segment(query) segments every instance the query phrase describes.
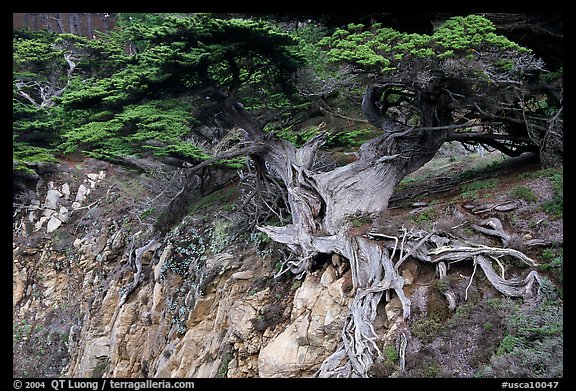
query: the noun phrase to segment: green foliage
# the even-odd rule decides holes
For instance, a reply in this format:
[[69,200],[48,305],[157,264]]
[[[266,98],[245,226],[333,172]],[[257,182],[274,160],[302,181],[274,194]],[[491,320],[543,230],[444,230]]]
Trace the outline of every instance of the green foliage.
[[509,54],[515,51],[528,51],[515,43],[495,33],[496,28],[490,20],[478,15],[452,17],[439,26],[432,35],[403,33],[390,28],[383,27],[380,23],[375,23],[370,26],[365,26],[361,24],[349,24],[346,29],[338,28],[331,36],[323,38],[319,43],[329,49],[328,53],[331,61],[351,63],[365,69],[383,73],[389,71],[397,69],[401,63],[417,58],[440,62],[447,58],[459,57],[463,59],[473,60],[478,58],[478,52],[482,50],[493,50],[501,53],[499,60],[505,70],[510,70],[516,66]]
[[518,337],[510,335],[506,335],[502,340],[496,352],[497,355],[503,355],[512,353],[516,348],[521,348],[523,345],[523,340]]
[[485,180],[479,180],[464,184],[460,186],[462,192],[463,191],[464,192],[473,191],[496,188],[498,181],[497,179],[487,179]]
[[411,216],[410,218],[414,223],[419,224],[431,223],[432,222],[437,218],[437,213],[435,209],[433,208],[425,208],[425,209]]
[[153,207],[149,208],[147,208],[147,209],[140,213],[140,218],[143,219],[144,219],[152,215],[156,212],[156,209]]
[[[13,37],[13,89],[14,93],[13,118],[14,159],[23,164],[38,161],[54,161],[53,154],[61,140],[62,126],[70,118],[61,107],[57,107],[60,97],[71,85],[81,85],[86,78],[108,68],[106,63],[119,60],[117,54],[123,51],[122,46],[110,44],[109,40],[93,40],[70,34],[58,34],[41,30],[36,32],[24,31],[15,31]],[[67,60],[71,60],[75,64],[72,71]]]
[[563,173],[555,174],[550,178],[553,188],[553,196],[552,200],[545,202],[543,205],[544,210],[555,219],[563,218]]
[[139,104],[127,105],[119,113],[102,112],[96,113],[95,120],[87,122],[77,127],[71,128],[63,135],[64,141],[60,147],[66,152],[70,152],[78,148],[97,158],[108,158],[127,155],[138,155],[147,151],[157,156],[176,156],[189,161],[203,160],[210,157],[201,148],[194,145],[186,140],[193,122],[190,116],[191,104],[184,99],[166,99],[162,101],[156,100]]
[[518,178],[522,179],[531,178],[531,179],[545,177],[552,177],[558,174],[562,174],[562,170],[557,168],[547,168],[541,170],[535,171],[531,171],[523,173],[518,175]]
[[542,264],[538,267],[542,270],[550,270],[555,277],[561,282],[563,281],[563,248],[561,247],[555,249],[549,248],[542,250],[541,257],[546,262]]
[[232,350],[228,350],[224,355],[220,363],[216,377],[219,378],[227,378],[228,367],[230,363],[234,358],[234,351]]
[[508,376],[512,374],[516,377],[557,377],[562,376],[563,347],[563,308],[557,294],[550,281],[542,277],[542,299],[538,304],[527,305],[503,306],[500,311],[507,314],[507,333],[500,342],[489,363],[482,371],[485,376],[491,377]]
[[173,249],[171,257],[165,263],[162,272],[164,273],[169,270],[176,274],[183,276],[188,276],[193,275],[204,266],[207,258],[206,254],[209,241],[205,238],[205,234],[200,232],[193,227],[177,227],[171,234],[173,241]]
[[[329,132],[328,131],[325,146],[330,148],[333,147],[357,147],[376,136],[379,132],[376,130],[367,128],[363,128],[349,131]],[[311,126],[303,130],[295,131],[288,129],[283,129],[276,133],[277,136],[293,144],[297,147],[301,147],[305,142],[318,135],[322,130],[315,126]]]
[[[497,179],[490,179],[486,180],[480,180],[469,183],[464,184],[460,186],[461,192],[460,196],[458,198],[463,200],[476,199],[480,197],[480,190],[483,190],[495,188],[497,185]],[[474,176],[473,171],[466,171],[461,174],[471,173],[470,177]],[[491,194],[484,194],[484,196],[489,197]]]
[[217,254],[224,250],[233,240],[230,231],[233,225],[230,221],[224,220],[216,220],[212,229],[208,231],[210,238],[209,250],[214,254]]
[[528,187],[524,186],[517,186],[510,191],[510,195],[515,198],[519,199],[523,199],[526,201],[530,202],[534,202],[538,200],[538,199],[537,195],[533,192],[533,190]]
[[428,342],[432,340],[442,330],[444,322],[436,317],[425,317],[417,320],[412,323],[411,330],[412,334],[416,337]]
[[226,205],[233,204],[239,195],[239,190],[235,187],[227,187],[206,195],[196,202],[191,205],[188,211],[189,214],[194,214],[211,209],[220,209]]
[[384,359],[389,363],[394,363],[398,361],[399,359],[399,355],[394,345],[387,345],[384,350]]
[[470,15],[463,17],[460,16],[451,18],[441,25],[434,33],[434,42],[447,50],[457,51],[461,51],[477,49],[483,46],[491,46],[498,48],[521,50],[525,50],[515,43],[502,36],[495,34],[496,29],[493,23],[484,17],[477,15]]
[[449,281],[445,278],[444,279],[440,279],[434,280],[433,284],[434,288],[438,290],[438,292],[443,293],[447,292],[450,287],[449,285]]
[[366,215],[361,215],[359,216],[355,216],[350,219],[352,220],[350,220],[354,227],[360,227],[366,224],[367,224],[371,223],[373,219],[370,216]]
[[[212,104],[222,91],[236,91],[237,98],[244,101],[247,109],[273,109],[290,107],[286,94],[290,74],[302,63],[301,57],[293,48],[296,42],[287,34],[268,23],[246,19],[232,18],[221,19],[212,15],[200,14],[119,14],[117,29],[95,41],[67,34],[14,32],[15,96],[20,104],[15,110],[15,130],[19,142],[27,142],[20,136],[35,132],[42,135],[43,141],[66,152],[80,150],[93,157],[107,159],[128,155],[172,156],[196,163],[210,157],[202,148],[190,141],[191,130],[206,119],[196,120],[193,113],[202,113],[204,107]],[[61,96],[54,96],[52,104],[58,104],[57,110],[38,109],[20,94],[16,87],[38,101],[38,92],[21,86],[36,86],[54,79],[58,88],[63,88]],[[67,77],[66,55],[72,55],[76,66],[71,78]],[[235,160],[220,163],[236,168],[243,167],[243,162]],[[137,52],[125,52],[126,41],[136,46]],[[20,158],[25,157],[26,145],[19,144]],[[186,98],[200,93],[199,99]]]

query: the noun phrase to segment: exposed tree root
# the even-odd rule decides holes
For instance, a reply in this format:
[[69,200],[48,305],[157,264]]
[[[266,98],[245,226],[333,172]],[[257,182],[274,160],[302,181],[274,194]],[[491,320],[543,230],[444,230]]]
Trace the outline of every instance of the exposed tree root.
[[[436,234],[419,231],[406,236],[406,230],[402,239],[371,232],[372,239],[361,237],[350,237],[343,246],[335,246],[336,252],[349,259],[356,293],[342,335],[342,345],[322,363],[318,375],[322,377],[366,377],[370,368],[377,357],[381,357],[381,353],[376,344],[377,336],[372,325],[375,318],[377,306],[385,291],[394,291],[402,304],[404,320],[410,317],[410,301],[403,292],[404,281],[397,267],[410,255],[422,260],[436,264],[440,279],[446,278],[448,268],[451,263],[470,260],[482,269],[488,280],[499,292],[510,297],[532,297],[535,282],[540,284],[540,277],[536,271],[532,271],[523,279],[506,279],[495,272],[489,258],[497,260],[501,257],[509,257],[531,266],[537,266],[536,262],[519,251],[485,246],[463,246],[459,243],[449,243],[449,239]],[[451,310],[456,310],[456,294],[449,289],[444,292]],[[397,254],[398,261],[394,265],[394,259],[388,255],[387,247]],[[388,239],[388,244],[378,239]],[[397,251],[398,242],[402,247]]]
[[[342,342],[334,353],[324,360],[316,374],[321,377],[366,377],[375,360],[383,358],[377,344],[378,337],[373,327],[378,305],[385,293],[388,301],[393,292],[402,304],[403,322],[410,317],[410,301],[403,291],[404,281],[399,268],[409,257],[436,265],[439,279],[445,279],[451,263],[469,260],[481,268],[497,290],[510,297],[530,297],[535,282],[541,282],[535,270],[523,279],[504,279],[504,267],[499,258],[512,258],[533,267],[538,264],[518,250],[469,244],[436,232],[402,228],[401,235],[397,236],[371,231],[365,234],[359,233],[349,221],[351,216],[366,215],[376,217],[387,209],[387,203],[397,180],[414,167],[402,168],[405,160],[398,155],[381,153],[386,138],[373,140],[362,147],[357,161],[329,172],[311,172],[315,153],[325,140],[325,135],[319,135],[297,149],[290,144],[278,141],[262,155],[268,169],[276,173],[287,189],[287,202],[291,211],[292,223],[279,227],[266,226],[258,228],[273,240],[286,245],[291,253],[278,275],[288,270],[301,277],[309,270],[315,256],[319,254],[338,254],[349,261],[355,295],[342,331]],[[506,244],[510,238],[498,219],[488,219],[473,228],[480,232],[498,237]],[[444,291],[450,309],[455,310],[457,303],[456,294],[449,289]],[[411,136],[409,130],[388,137],[393,140]],[[495,272],[490,260],[495,260],[502,270],[501,276]]]
[[129,264],[133,267],[134,271],[133,280],[131,284],[123,294],[119,300],[118,307],[121,307],[126,301],[128,297],[140,283],[140,279],[142,270],[142,256],[153,247],[156,242],[156,238],[152,238],[148,243],[141,247],[140,247],[133,251],[130,251],[129,258]]

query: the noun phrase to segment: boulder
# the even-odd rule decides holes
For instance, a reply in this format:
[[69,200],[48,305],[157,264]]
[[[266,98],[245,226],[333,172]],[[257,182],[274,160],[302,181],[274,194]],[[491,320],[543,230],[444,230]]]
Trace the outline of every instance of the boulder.
[[62,223],[66,223],[68,220],[69,216],[69,212],[67,208],[65,207],[60,207],[60,209],[58,213],[58,218]]
[[59,191],[55,189],[50,189],[52,190],[48,190],[45,200],[45,207],[54,210],[56,210],[58,205],[59,200],[62,195]]
[[50,233],[54,231],[60,227],[62,223],[62,221],[56,217],[55,216],[51,216],[50,220],[48,221],[47,228],[47,233]]
[[86,196],[90,193],[90,189],[85,186],[82,184],[81,184],[78,189],[75,199],[75,201],[79,202],[83,202],[86,198]]
[[108,358],[110,351],[110,339],[106,336],[101,336],[91,341],[85,348],[75,374],[76,377],[80,377],[89,378],[98,375],[98,368],[101,367],[101,361]]
[[70,196],[70,188],[68,184],[69,183],[64,183],[61,188],[61,192],[64,197],[65,200],[68,200]]

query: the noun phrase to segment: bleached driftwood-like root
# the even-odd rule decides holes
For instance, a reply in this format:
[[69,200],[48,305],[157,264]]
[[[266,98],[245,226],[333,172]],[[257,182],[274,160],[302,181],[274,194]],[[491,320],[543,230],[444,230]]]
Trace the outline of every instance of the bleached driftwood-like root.
[[[540,284],[540,277],[536,271],[532,271],[523,279],[507,279],[495,272],[489,258],[498,260],[505,256],[513,258],[532,267],[537,266],[537,262],[517,250],[475,245],[462,246],[458,243],[450,244],[450,240],[432,233],[420,231],[409,234],[405,231],[402,239],[382,234],[374,233],[368,234],[371,239],[360,237],[350,237],[346,245],[342,246],[343,235],[335,238],[334,249],[349,260],[356,292],[342,335],[342,343],[335,352],[323,362],[318,373],[320,377],[366,377],[375,359],[381,357],[381,353],[376,344],[377,336],[372,325],[376,315],[376,308],[384,293],[394,291],[402,303],[404,320],[410,316],[410,301],[405,295],[402,288],[404,281],[399,272],[398,267],[406,257],[411,256],[424,262],[435,263],[440,280],[446,279],[449,264],[471,259],[474,264],[474,272],[464,293],[467,299],[467,292],[479,267],[496,290],[509,297],[531,297],[536,283]],[[449,310],[456,310],[456,295],[450,288],[443,292],[448,302]],[[397,263],[388,254],[387,247],[395,254],[399,243],[401,243]],[[382,239],[390,241],[390,247],[385,246]],[[405,356],[401,364],[405,366]]]
[[[145,253],[151,249],[156,242],[156,238],[152,238],[148,243],[143,246],[138,248],[131,253],[130,251],[129,260],[130,265],[134,268],[133,280],[131,284],[121,297],[117,307],[121,307],[126,301],[128,297],[133,290],[139,285],[142,269],[142,257]],[[134,259],[131,258],[134,254]]]
[[[456,308],[456,297],[453,291],[449,289],[446,289],[443,293],[446,298],[448,302],[448,308],[453,312]],[[441,261],[437,263],[437,272],[440,280],[443,280],[447,278],[447,267],[445,263]]]
[[[507,280],[495,273],[489,260],[510,256],[530,266],[537,266],[536,262],[519,251],[469,244],[464,245],[434,231],[429,232],[403,228],[401,237],[371,231],[364,235],[351,227],[350,219],[355,216],[368,215],[375,216],[385,211],[397,180],[413,168],[428,161],[423,155],[417,164],[406,156],[394,154],[395,150],[384,145],[388,136],[390,142],[405,140],[411,130],[386,135],[362,146],[356,161],[328,172],[311,172],[316,150],[327,140],[324,135],[316,136],[297,149],[292,145],[275,139],[260,156],[266,163],[266,169],[274,171],[285,186],[292,222],[281,227],[261,226],[256,227],[276,242],[285,244],[292,254],[284,263],[284,267],[301,277],[309,270],[315,255],[337,253],[350,263],[354,296],[341,335],[341,342],[336,351],[324,360],[316,374],[321,377],[366,377],[375,360],[382,358],[373,324],[376,318],[378,305],[384,297],[390,301],[392,292],[401,301],[403,321],[410,317],[410,301],[403,291],[404,280],[400,273],[400,267],[409,258],[436,265],[440,278],[445,280],[450,263],[471,260],[482,269],[496,289],[509,296],[528,297],[535,282],[540,282],[537,273],[533,272],[523,280]],[[491,220],[477,226],[479,232],[500,237],[505,242],[508,237],[497,220]],[[456,294],[447,289],[444,293],[452,310],[456,309]]]
[[378,337],[372,325],[377,315],[377,307],[385,291],[392,290],[396,293],[402,304],[404,317],[408,317],[410,313],[410,301],[403,292],[404,281],[395,269],[394,264],[387,251],[380,242],[360,237],[349,237],[345,243],[339,242],[339,249],[343,256],[350,260],[353,284],[357,288],[342,334],[342,343],[337,350],[322,363],[319,372],[319,377],[366,377],[376,357],[382,358],[382,354],[376,343]]
[[407,346],[407,338],[404,332],[403,332],[401,333],[400,334],[400,346],[398,350],[399,352],[399,364],[400,370],[404,370],[405,368],[405,354]]
[[472,228],[477,231],[483,233],[487,235],[499,237],[501,240],[503,245],[506,246],[511,239],[511,235],[510,235],[504,231],[503,226],[501,222],[497,217],[491,217],[482,221],[478,225],[474,224],[471,225]]

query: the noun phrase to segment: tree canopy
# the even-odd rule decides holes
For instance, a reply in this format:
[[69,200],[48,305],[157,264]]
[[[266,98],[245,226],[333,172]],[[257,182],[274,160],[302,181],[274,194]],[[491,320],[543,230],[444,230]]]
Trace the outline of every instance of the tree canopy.
[[[127,155],[173,156],[193,162],[209,158],[209,152],[202,146],[218,136],[201,130],[209,121],[226,129],[235,126],[219,107],[226,102],[240,102],[262,125],[306,107],[305,98],[286,100],[297,96],[292,84],[296,70],[312,69],[319,83],[314,86],[318,93],[330,78],[361,78],[363,84],[376,86],[371,95],[371,121],[380,128],[383,118],[407,126],[437,126],[460,125],[447,138],[468,143],[482,142],[510,154],[543,149],[551,139],[558,150],[562,135],[557,128],[561,117],[562,95],[558,72],[552,74],[531,51],[496,33],[495,25],[485,17],[477,15],[451,17],[437,26],[432,34],[408,33],[375,22],[371,24],[351,23],[344,26],[325,28],[311,21],[279,22],[263,17],[217,17],[207,14],[119,15],[118,30],[96,40],[66,34],[16,31],[14,35],[14,157],[16,161],[51,160],[55,148],[64,152],[79,150],[98,158],[117,158]],[[470,133],[470,125],[480,125],[483,131]],[[340,64],[340,70],[336,71],[327,64]]]
[[[360,24],[349,24],[346,29],[338,28],[332,35],[321,39],[320,44],[327,48],[331,61],[352,65],[352,72],[363,75],[374,88],[366,105],[367,115],[376,126],[381,127],[384,120],[389,120],[389,126],[451,126],[454,131],[447,135],[447,140],[486,144],[512,156],[528,151],[537,151],[546,147],[542,142],[546,136],[556,135],[555,149],[561,144],[556,121],[561,113],[562,103],[557,87],[549,84],[548,80],[557,78],[559,74],[546,71],[544,62],[529,50],[496,33],[496,28],[490,20],[478,15],[452,17],[438,26],[432,35],[400,32],[377,23],[367,26]],[[471,131],[471,127],[478,129],[479,124],[483,131]]]

